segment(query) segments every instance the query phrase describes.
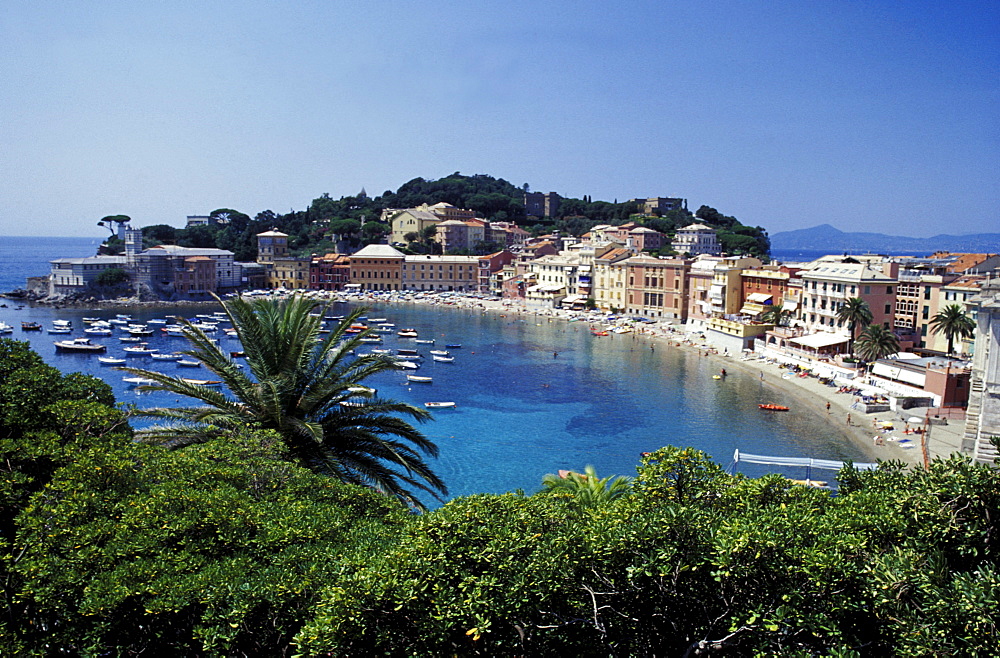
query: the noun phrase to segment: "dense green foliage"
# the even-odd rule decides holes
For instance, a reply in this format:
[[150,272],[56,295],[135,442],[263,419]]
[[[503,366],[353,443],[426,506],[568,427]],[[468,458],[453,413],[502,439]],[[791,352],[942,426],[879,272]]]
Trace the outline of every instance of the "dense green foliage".
[[0,389],[6,517],[0,556],[4,611],[0,624],[0,651],[5,655],[573,655],[993,656],[1000,645],[999,472],[959,457],[934,461],[926,471],[891,462],[866,473],[847,468],[839,474],[840,495],[792,484],[779,476],[751,479],[728,474],[698,450],[665,448],[643,457],[634,481],[614,496],[579,497],[600,479],[536,493],[464,496],[422,515],[407,515],[392,499],[296,466],[277,432],[242,428],[203,444],[173,451],[132,441],[104,386],[88,378],[51,372],[23,343],[0,341]]
[[[273,228],[288,234],[290,253],[300,257],[331,252],[337,247],[342,252],[353,251],[367,244],[383,242],[390,228],[380,221],[384,209],[400,209],[444,202],[461,208],[474,210],[478,216],[488,220],[514,222],[538,236],[552,232],[581,236],[597,224],[618,225],[632,221],[672,237],[676,230],[697,220],[717,229],[720,242],[727,253],[768,257],[770,245],[766,232],[762,227],[748,227],[708,206],[702,206],[695,215],[684,209],[670,211],[661,216],[642,216],[636,203],[596,201],[589,199],[563,198],[554,218],[529,218],[525,217],[524,194],[529,185],[516,186],[505,180],[482,174],[466,175],[457,172],[437,180],[416,178],[403,184],[395,193],[389,190],[376,197],[361,194],[334,199],[328,193],[314,199],[304,211],[291,210],[283,215],[266,209],[252,218],[237,210],[223,208],[212,211],[213,224],[180,229],[162,225],[143,227],[144,245],[171,244],[193,247],[214,247],[233,251],[238,262],[256,260],[256,234]],[[404,249],[411,253],[433,253],[434,249],[423,236],[415,236]],[[490,253],[496,249],[494,245],[484,244],[470,252]],[[660,251],[660,255],[672,255],[668,247]]]
[[437,456],[437,446],[404,419],[427,421],[431,416],[426,410],[375,395],[363,382],[377,373],[398,369],[390,357],[382,355],[354,356],[368,332],[351,335],[346,330],[367,310],[359,307],[325,334],[323,317],[333,311],[308,297],[296,295],[288,299],[257,298],[250,300],[237,297],[222,303],[246,355],[246,372],[204,332],[188,323],[184,331],[193,348],[184,353],[200,361],[226,389],[218,390],[159,372],[133,368],[122,369],[157,382],[142,389],[167,391],[201,402],[199,406],[145,409],[135,414],[168,420],[168,424],[145,428],[137,434],[140,439],[177,447],[208,441],[247,425],[277,431],[292,458],[307,469],[351,483],[370,486],[409,505],[423,506],[408,486],[435,496],[448,490],[421,455]]

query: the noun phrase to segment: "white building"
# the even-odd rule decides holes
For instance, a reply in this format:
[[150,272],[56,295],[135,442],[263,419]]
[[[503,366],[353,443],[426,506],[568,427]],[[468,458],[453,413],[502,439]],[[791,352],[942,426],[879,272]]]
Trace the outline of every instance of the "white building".
[[100,256],[77,258],[58,258],[50,261],[49,290],[48,295],[68,295],[84,291],[102,272],[114,268],[125,269],[126,261],[125,256],[111,256],[104,255]]
[[696,223],[677,230],[671,245],[672,249],[679,255],[687,254],[691,257],[703,254],[718,256],[722,253],[715,229],[703,224]]

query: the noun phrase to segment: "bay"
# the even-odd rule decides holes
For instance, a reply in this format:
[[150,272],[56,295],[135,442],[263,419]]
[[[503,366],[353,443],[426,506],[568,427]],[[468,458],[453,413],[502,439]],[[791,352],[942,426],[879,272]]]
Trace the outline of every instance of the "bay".
[[[416,349],[427,357],[417,374],[433,377],[432,384],[408,383],[404,373],[386,373],[372,380],[380,394],[420,406],[429,401],[455,401],[456,408],[434,410],[434,420],[420,427],[440,448],[440,457],[431,463],[448,485],[451,497],[483,492],[536,491],[544,474],[593,464],[600,475],[634,475],[641,454],[666,445],[691,446],[706,451],[725,467],[736,448],[752,453],[832,459],[867,459],[830,418],[801,410],[801,401],[753,375],[733,370],[723,381],[711,378],[719,369],[719,361],[628,334],[594,337],[587,325],[532,315],[510,315],[464,309],[402,304],[373,307],[368,315],[418,330],[421,339],[435,339],[433,346],[386,334],[386,347]],[[8,308],[0,308],[0,319],[16,327],[12,338],[27,340],[45,361],[65,372],[79,371],[102,378],[112,386],[119,402],[143,407],[184,405],[186,400],[164,393],[138,393],[122,381],[123,373],[99,364],[94,356],[56,353],[53,342],[64,337],[20,330],[21,320],[35,320],[48,327],[56,318],[73,320],[74,336],[82,336],[83,316],[112,318],[117,313],[131,313],[139,322],[176,313],[190,317],[216,309],[203,306],[93,310],[26,306],[20,310],[8,301]],[[133,356],[130,365],[198,378],[211,378],[211,373]],[[149,344],[165,352],[185,348],[184,339],[153,335]],[[446,349],[445,344],[460,344],[453,363],[434,362],[428,356],[429,349]],[[759,402],[773,402],[793,407],[790,414],[767,414],[756,410]],[[116,336],[94,340],[108,344],[110,355],[121,356],[123,345]],[[222,349],[238,350],[238,342],[219,333]],[[352,306],[338,302],[332,312],[344,315]]]

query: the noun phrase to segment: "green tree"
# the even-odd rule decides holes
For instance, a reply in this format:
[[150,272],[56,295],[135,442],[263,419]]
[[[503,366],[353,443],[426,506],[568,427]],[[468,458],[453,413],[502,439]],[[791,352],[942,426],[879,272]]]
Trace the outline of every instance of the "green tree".
[[101,219],[97,224],[98,226],[102,226],[109,229],[111,236],[116,236],[120,227],[132,221],[130,217],[126,215],[109,215]]
[[108,268],[99,273],[95,278],[94,282],[97,286],[106,287],[112,287],[129,282],[129,275],[123,268]]
[[561,474],[546,474],[542,480],[543,487],[551,493],[561,493],[571,496],[581,507],[598,507],[612,502],[628,494],[631,486],[631,479],[623,476],[609,476],[603,479],[598,478],[595,468],[591,465],[586,465],[583,474],[571,471]]
[[144,429],[138,433],[142,439],[175,447],[201,442],[249,424],[277,431],[294,459],[309,469],[347,482],[369,486],[417,507],[423,506],[407,485],[435,496],[448,490],[420,455],[437,456],[437,446],[400,416],[407,416],[420,422],[430,419],[428,411],[407,404],[374,396],[362,383],[375,374],[398,368],[390,358],[379,355],[352,357],[365,333],[353,335],[344,332],[366,309],[355,309],[324,338],[322,317],[326,311],[315,301],[298,295],[286,300],[233,298],[223,304],[245,352],[249,375],[237,367],[230,356],[200,330],[189,325],[185,331],[193,347],[185,353],[199,360],[222,381],[233,396],[157,372],[131,368],[123,369],[158,382],[147,389],[168,391],[200,401],[203,406],[141,410],[141,415],[172,420],[172,424]]
[[853,354],[853,344],[859,330],[871,324],[873,317],[871,310],[867,302],[857,296],[846,300],[843,306],[837,310],[836,317],[838,321],[848,323],[850,338],[849,351]]
[[948,341],[947,353],[952,355],[955,338],[971,338],[975,333],[975,322],[967,316],[960,304],[952,304],[946,306],[933,317],[929,324],[932,333],[939,334],[944,334]]
[[859,336],[855,343],[855,348],[859,357],[865,361],[870,362],[895,354],[899,351],[900,347],[898,339],[892,332],[881,325],[868,325]]
[[790,318],[794,317],[794,312],[784,308],[780,305],[770,305],[760,316],[760,321],[766,323],[773,324],[777,326],[785,326]]

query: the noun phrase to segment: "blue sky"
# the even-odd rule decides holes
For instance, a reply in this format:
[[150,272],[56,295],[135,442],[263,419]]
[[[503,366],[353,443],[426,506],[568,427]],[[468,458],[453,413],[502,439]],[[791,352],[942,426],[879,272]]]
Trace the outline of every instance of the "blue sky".
[[612,201],[644,196],[680,196],[776,232],[828,223],[840,229],[926,237],[942,233],[1000,232],[1000,5],[994,2],[616,2],[228,2],[40,2],[11,0],[0,5],[0,235],[101,236],[95,221],[108,214],[129,214],[136,225],[183,224],[185,216],[228,206],[249,213],[303,209],[318,195],[380,194],[413,178],[485,173],[539,190]]

